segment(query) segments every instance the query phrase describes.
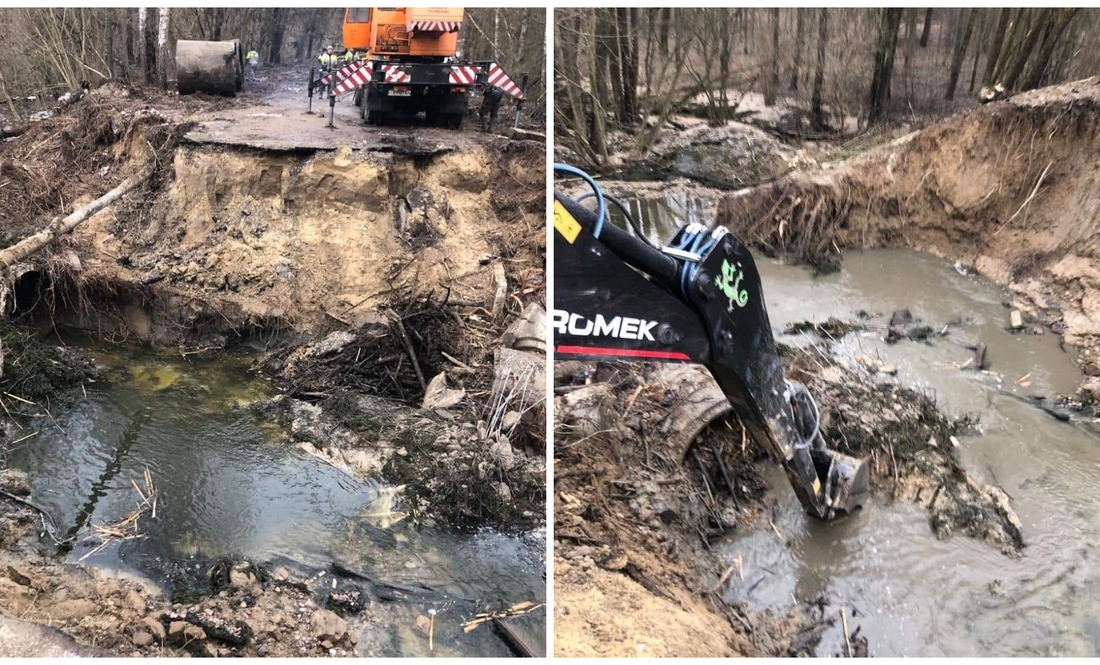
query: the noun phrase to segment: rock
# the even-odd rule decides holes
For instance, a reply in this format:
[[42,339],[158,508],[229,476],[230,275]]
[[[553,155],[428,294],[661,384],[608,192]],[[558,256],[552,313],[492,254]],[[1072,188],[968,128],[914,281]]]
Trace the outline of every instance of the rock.
[[144,599],[140,594],[133,590],[132,590],[127,593],[126,600],[127,605],[138,614],[144,614],[147,610],[147,605]]
[[141,631],[149,633],[153,637],[156,642],[161,643],[165,640],[166,634],[165,628],[159,620],[152,616],[147,616],[138,623],[138,627]]
[[423,615],[419,615],[415,621],[415,627],[424,634],[428,634],[430,627],[430,620],[427,616]]
[[152,635],[143,631],[139,631],[134,634],[131,639],[134,645],[140,647],[146,647],[152,645],[155,641]]
[[55,619],[78,622],[85,617],[90,615],[96,611],[97,607],[96,603],[85,599],[77,599],[56,607],[53,615]]
[[1020,311],[1015,309],[1010,312],[1010,329],[1017,330],[1023,328],[1023,322],[1022,315]]
[[320,641],[328,640],[334,642],[338,642],[346,636],[348,626],[347,622],[330,610],[319,609],[313,613],[310,620],[310,624],[312,633],[315,638]]
[[206,638],[205,632],[199,627],[184,621],[174,621],[169,625],[168,632],[168,641],[179,646],[185,646],[194,644],[199,642],[203,642]]
[[333,649],[334,645],[331,641],[327,640],[323,640],[322,642],[321,640],[321,645],[324,649],[329,650]]
[[503,417],[501,423],[501,431],[506,433],[512,431],[519,423],[523,415],[516,411],[508,411]]
[[897,367],[893,365],[889,364],[884,364],[879,367],[879,371],[885,374],[890,375],[896,375],[898,371]]
[[230,571],[229,579],[231,587],[239,589],[246,589],[251,587],[256,582],[256,578],[250,573],[234,569],[235,570]]
[[494,461],[498,463],[502,469],[506,471],[515,467],[517,463],[514,449],[506,437],[496,437],[493,443],[490,445],[489,452]]
[[447,387],[447,377],[445,371],[432,378],[428,385],[423,399],[422,406],[425,410],[445,409],[453,407],[459,404],[465,396],[465,391],[460,389],[451,389]]

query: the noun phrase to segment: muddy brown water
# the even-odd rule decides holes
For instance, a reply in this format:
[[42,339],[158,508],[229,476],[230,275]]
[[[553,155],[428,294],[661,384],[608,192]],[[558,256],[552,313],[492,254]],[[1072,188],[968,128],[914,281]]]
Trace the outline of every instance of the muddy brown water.
[[[222,357],[212,361],[185,362],[178,354],[134,347],[106,347],[74,335],[68,342],[87,349],[109,369],[107,379],[84,386],[87,394],[67,413],[54,413],[58,423],[39,421],[40,434],[18,444],[9,455],[9,465],[30,474],[33,500],[50,510],[62,530],[76,536],[76,546],[63,557],[122,574],[141,576],[173,595],[206,591],[206,569],[217,557],[245,558],[309,570],[325,568],[335,561],[388,582],[428,585],[442,598],[461,599],[441,609],[435,637],[435,655],[506,656],[511,652],[489,627],[465,635],[459,625],[477,605],[545,601],[545,538],[540,534],[511,536],[487,530],[468,535],[393,520],[402,507],[381,482],[360,481],[293,447],[280,427],[239,406],[274,394],[269,385],[247,372],[248,357]],[[364,655],[428,655],[427,639],[414,629],[416,616],[427,613],[435,601],[375,604],[373,621],[351,625],[360,630],[359,652]],[[157,515],[141,518],[142,539],[117,542],[94,554],[98,541],[88,538],[91,524],[113,524],[127,515],[138,501],[130,478],[139,479],[148,467],[158,492]],[[539,611],[528,636],[541,636]]]
[[[722,592],[727,600],[781,612],[795,602],[823,596],[833,617],[845,606],[851,629],[868,638],[872,656],[1094,656],[1100,653],[1100,560],[1095,554],[1100,537],[1100,439],[1080,425],[1061,422],[1032,405],[1002,393],[1049,395],[1073,390],[1081,378],[1071,350],[1061,350],[1057,335],[1010,334],[1005,290],[979,277],[962,275],[952,265],[929,255],[899,249],[846,253],[840,273],[815,278],[805,269],[757,257],[774,334],[787,344],[806,341],[780,332],[790,322],[854,317],[858,309],[882,314],[871,323],[884,326],[893,310],[905,307],[934,327],[959,319],[964,322],[930,344],[912,342],[885,345],[882,330],[851,333],[839,342],[839,357],[870,356],[897,366],[899,382],[931,391],[946,413],[978,415],[980,434],[960,438],[960,458],[967,471],[982,482],[998,484],[1009,494],[1021,520],[1026,547],[1020,559],[1007,558],[995,546],[963,536],[938,541],[930,528],[928,513],[918,505],[875,497],[864,510],[830,526],[806,517],[779,469],[764,468],[778,537],[767,521],[751,531],[732,535],[720,545],[720,556],[728,564],[743,556],[744,581],[735,574]],[[980,341],[988,345],[989,375],[956,369],[973,354],[963,346]],[[838,655],[845,649],[839,617],[818,646],[818,655]],[[666,241],[674,229],[655,214],[657,238]],[[680,204],[646,202],[640,207],[665,211]]]

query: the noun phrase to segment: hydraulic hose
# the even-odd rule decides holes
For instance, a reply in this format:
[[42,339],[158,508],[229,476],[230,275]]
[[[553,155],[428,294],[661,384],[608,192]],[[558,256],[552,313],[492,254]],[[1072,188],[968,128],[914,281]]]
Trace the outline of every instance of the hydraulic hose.
[[[626,263],[665,284],[676,284],[679,278],[680,270],[679,263],[671,257],[652,247],[628,232],[612,224],[604,225],[599,241]],[[596,213],[583,205],[559,192],[554,192],[555,200],[562,204],[573,218],[584,227],[595,234],[593,230],[597,225]]]

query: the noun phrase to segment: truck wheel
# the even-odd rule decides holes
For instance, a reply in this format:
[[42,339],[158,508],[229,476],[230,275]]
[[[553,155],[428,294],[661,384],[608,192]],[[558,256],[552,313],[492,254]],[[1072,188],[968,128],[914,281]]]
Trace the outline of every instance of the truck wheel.
[[357,88],[354,94],[353,101],[354,106],[358,107],[362,107],[363,97],[363,91],[361,88]]
[[451,114],[446,117],[446,126],[453,130],[457,130],[461,129],[465,116],[461,113],[454,113],[456,114]]

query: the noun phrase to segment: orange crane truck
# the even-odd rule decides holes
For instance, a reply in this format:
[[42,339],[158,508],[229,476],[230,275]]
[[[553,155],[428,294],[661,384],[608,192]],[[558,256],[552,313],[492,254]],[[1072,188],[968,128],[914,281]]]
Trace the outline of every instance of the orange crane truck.
[[343,24],[344,47],[361,54],[361,58],[320,81],[331,84],[334,95],[355,91],[355,100],[368,124],[386,124],[396,115],[413,115],[424,112],[428,124],[460,129],[468,108],[470,88],[476,85],[499,87],[521,101],[524,93],[495,62],[477,63],[459,62],[456,57],[458,34],[464,19],[463,8],[346,8]]

